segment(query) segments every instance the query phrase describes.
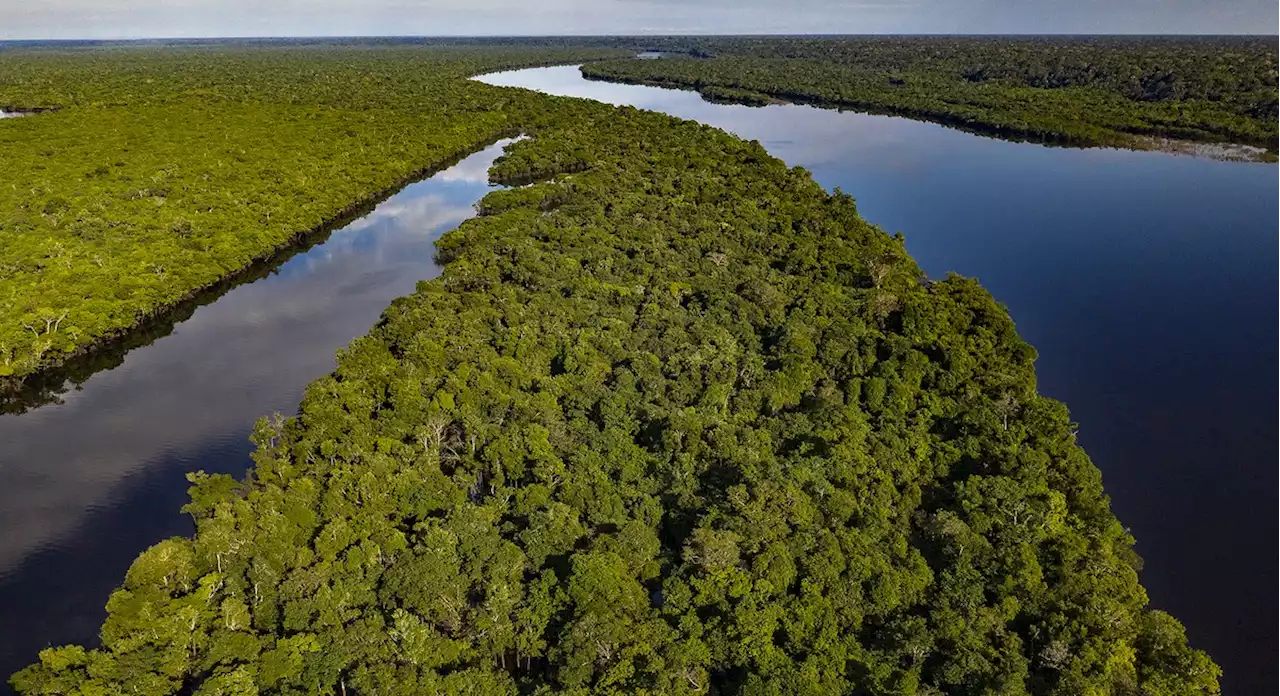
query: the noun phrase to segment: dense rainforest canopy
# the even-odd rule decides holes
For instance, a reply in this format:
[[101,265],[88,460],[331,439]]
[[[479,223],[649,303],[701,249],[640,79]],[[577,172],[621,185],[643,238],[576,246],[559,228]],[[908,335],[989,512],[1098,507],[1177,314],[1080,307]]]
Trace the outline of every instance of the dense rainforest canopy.
[[481,71],[619,54],[607,49],[504,49],[341,46],[239,49],[218,45],[161,50],[132,47],[71,51],[34,48],[0,51],[0,108],[51,109],[34,117],[5,120],[0,128],[5,184],[0,190],[0,386],[56,364],[267,255],[340,215],[517,127],[506,100],[463,78]]
[[[247,477],[192,475],[193,537],[164,540],[139,556],[110,600],[99,647],[51,647],[11,682],[24,695],[497,694],[1217,694],[1218,669],[1168,614],[1147,609],[1131,539],[1110,511],[1098,471],[1078,446],[1066,407],[1036,393],[1033,349],[1019,338],[1005,309],[972,279],[926,280],[897,239],[861,219],[851,196],[829,193],[752,142],[664,115],[465,82],[471,70],[582,55],[331,48],[237,53],[122,54],[111,61],[24,56],[0,91],[11,102],[21,92],[60,111],[2,125],[0,136],[22,164],[0,202],[5,218],[4,320],[54,322],[31,334],[65,352],[72,326],[79,339],[196,284],[245,260],[353,202],[500,132],[528,133],[491,171],[494,180],[529,184],[488,194],[477,217],[440,240],[443,275],[392,304],[379,324],[340,355],[337,371],[312,383],[295,417],[262,420]],[[30,355],[5,323],[12,365]]]
[[761,94],[830,106],[881,111],[927,119],[999,136],[1083,145],[1150,146],[1134,136],[1152,136],[1253,145],[1277,152],[1277,45],[1274,37],[934,37],[762,38],[739,37],[658,39],[650,42],[655,48],[687,53],[686,57],[657,60],[622,59],[585,65],[583,71],[587,77],[698,89],[716,99],[726,99],[725,89],[738,90],[741,102],[759,104]]

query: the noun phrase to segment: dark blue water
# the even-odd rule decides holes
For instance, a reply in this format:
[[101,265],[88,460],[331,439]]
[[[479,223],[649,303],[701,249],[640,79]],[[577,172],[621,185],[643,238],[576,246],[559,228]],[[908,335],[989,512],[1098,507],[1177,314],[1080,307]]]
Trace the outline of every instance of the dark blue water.
[[0,693],[8,693],[7,676],[35,659],[39,650],[50,645],[95,642],[107,599],[137,554],[165,537],[192,533],[191,522],[177,511],[187,502],[185,473],[201,469],[242,475],[250,463],[248,437],[257,418],[275,412],[294,414],[306,383],[333,370],[335,352],[369,330],[392,299],[411,293],[418,281],[439,275],[434,261],[435,239],[474,214],[473,204],[488,191],[487,168],[501,152],[505,140],[389,198],[365,216],[333,232],[323,243],[295,256],[263,279],[235,288],[178,325],[172,334],[128,353],[118,368],[98,373],[64,396],[60,404],[45,405],[20,415],[0,415]]
[[575,67],[500,72],[481,81],[656,110],[714,125],[762,143],[783,161],[810,169],[821,184],[853,194],[864,217],[892,232],[904,232],[910,252],[928,274],[937,278],[951,271],[978,278],[1010,311],[1023,337],[1039,349],[1038,375],[1041,392],[1066,402],[1080,426],[1080,440],[1102,472],[1117,515],[1132,531],[1147,565],[1141,576],[1154,604],[1185,622],[1192,645],[1209,651],[1224,669],[1224,694],[1277,694],[1277,520],[1277,217],[1277,166],[1223,162],[1152,152],[1066,149],[994,140],[912,120],[786,105],[757,108],[706,103],[696,93],[583,80]]

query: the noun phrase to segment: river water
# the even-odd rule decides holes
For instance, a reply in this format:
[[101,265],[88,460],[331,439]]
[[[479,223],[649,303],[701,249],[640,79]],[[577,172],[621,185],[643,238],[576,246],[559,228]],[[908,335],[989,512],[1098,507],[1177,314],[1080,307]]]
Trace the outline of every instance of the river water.
[[574,66],[493,73],[480,81],[649,109],[706,123],[761,142],[777,157],[810,170],[822,185],[854,194],[864,217],[892,232],[904,232],[910,253],[931,277],[953,272],[977,277],[1010,311],[1022,336],[1037,347],[1040,391],[1065,402],[1080,425],[1080,440],[1100,469],[1118,517],[1131,528],[1146,564],[1142,577],[1154,604],[1185,622],[1192,645],[1209,651],[1224,669],[1224,693],[1277,694],[1277,520],[1277,167],[1273,164],[1223,162],[1157,152],[1057,148],[985,138],[925,122],[793,105],[758,107],[710,104],[693,92],[584,80]]
[[138,553],[167,536],[191,534],[191,523],[177,512],[186,501],[185,473],[201,469],[241,476],[250,463],[248,438],[256,418],[274,412],[294,414],[306,383],[333,370],[335,352],[369,330],[393,299],[413,292],[416,282],[439,275],[434,261],[435,239],[475,213],[472,205],[490,190],[487,171],[508,141],[501,141],[418,183],[412,184],[255,282],[243,284],[199,308],[168,335],[127,353],[119,367],[98,373],[62,396],[61,403],[40,406],[20,415],[0,415],[0,693],[8,693],[7,678],[49,644],[95,641],[107,598]]

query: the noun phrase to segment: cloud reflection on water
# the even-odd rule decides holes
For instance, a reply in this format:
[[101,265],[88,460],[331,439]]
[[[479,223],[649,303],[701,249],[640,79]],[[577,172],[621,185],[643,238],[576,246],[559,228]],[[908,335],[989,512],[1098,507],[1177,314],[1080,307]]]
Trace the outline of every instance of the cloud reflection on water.
[[[57,404],[0,419],[0,580],[21,567],[22,559],[37,549],[55,549],[67,533],[93,534],[79,526],[84,513],[116,504],[116,488],[127,478],[176,456],[184,469],[242,470],[248,462],[206,462],[191,454],[229,447],[238,452],[255,419],[272,411],[293,412],[305,384],[332,369],[335,351],[368,330],[392,299],[412,292],[416,283],[440,273],[433,260],[435,239],[474,214],[473,203],[487,191],[487,168],[502,149],[496,145],[423,182],[412,185],[360,219],[333,233],[324,243],[289,260],[272,275],[233,290],[178,325],[170,335],[128,354],[118,368],[95,375]],[[103,553],[110,553],[110,539],[103,540]]]

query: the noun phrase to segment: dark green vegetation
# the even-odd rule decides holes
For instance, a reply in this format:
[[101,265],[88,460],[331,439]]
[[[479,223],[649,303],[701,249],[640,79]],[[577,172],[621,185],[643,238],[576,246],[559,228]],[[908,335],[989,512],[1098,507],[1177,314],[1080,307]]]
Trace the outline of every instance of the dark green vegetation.
[[858,37],[837,39],[695,38],[652,42],[656,48],[688,51],[699,57],[609,61],[584,65],[583,74],[591,78],[647,83],[703,90],[709,87],[738,89],[829,106],[881,111],[931,120],[999,136],[1078,145],[1146,146],[1133,136],[1156,136],[1264,147],[1274,156],[1277,144],[1277,45],[1274,38],[977,37]]
[[[256,433],[255,467],[244,480],[196,474],[187,511],[197,522],[194,538],[165,540],[139,556],[110,602],[100,648],[51,648],[12,681],[22,694],[682,694],[1217,694],[1217,666],[1188,644],[1177,620],[1145,606],[1131,539],[1110,512],[1098,471],[1076,444],[1066,408],[1036,394],[1032,348],[1019,339],[1005,310],[971,279],[926,282],[899,240],[864,222],[846,194],[827,195],[809,176],[720,131],[649,113],[438,78],[435,84],[477,121],[529,133],[491,172],[500,181],[539,183],[486,196],[482,214],[439,242],[444,275],[391,305],[378,325],[340,356],[338,371],[311,384],[296,418],[263,420]],[[282,85],[311,62],[291,58],[273,73]],[[444,75],[461,75],[467,64],[438,66]]]
[[483,70],[610,55],[603,50],[332,47],[235,51],[220,47],[196,47],[173,51],[125,49],[74,52],[34,50],[0,52],[0,106],[57,110],[0,123],[6,185],[0,192],[0,389],[128,329],[356,207],[513,129],[512,113],[499,98],[482,99],[462,78]]
[[738,103],[750,106],[763,106],[775,101],[768,96],[754,91],[716,85],[703,86],[699,91],[703,98],[710,102]]

